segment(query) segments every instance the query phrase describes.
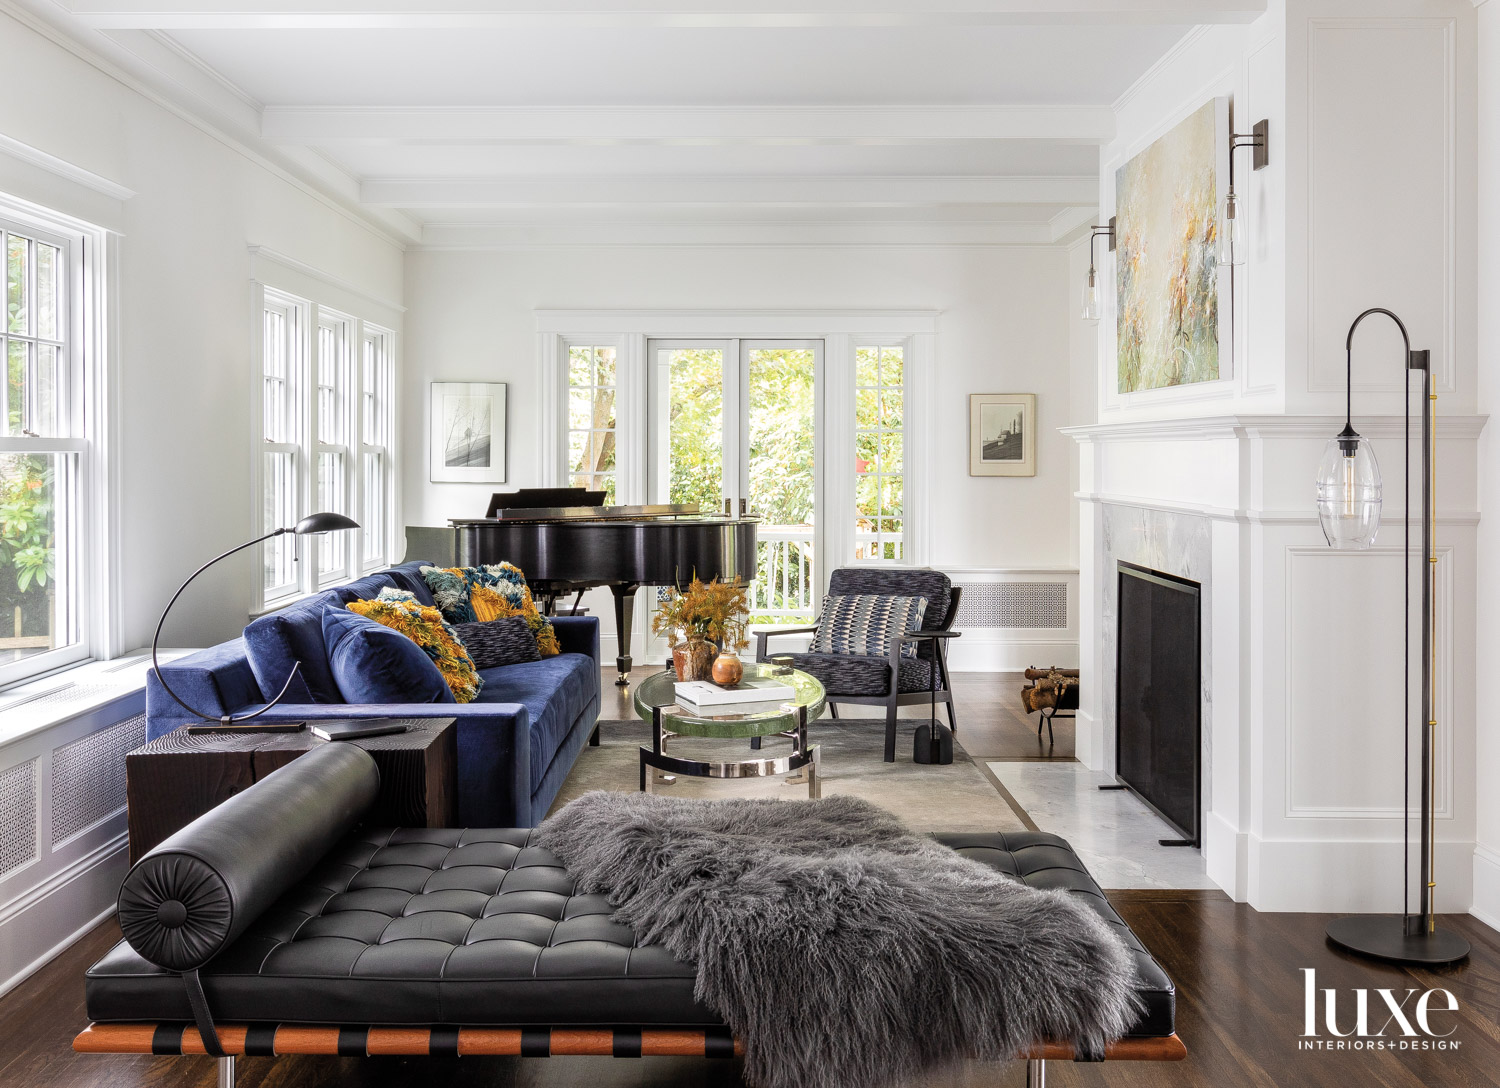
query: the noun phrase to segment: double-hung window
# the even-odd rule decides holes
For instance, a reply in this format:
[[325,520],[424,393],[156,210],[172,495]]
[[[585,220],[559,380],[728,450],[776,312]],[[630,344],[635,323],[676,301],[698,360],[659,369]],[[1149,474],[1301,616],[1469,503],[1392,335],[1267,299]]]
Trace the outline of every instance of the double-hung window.
[[289,534],[276,537],[265,544],[262,586],[263,605],[269,606],[347,580],[384,565],[391,543],[394,480],[392,470],[394,332],[318,302],[267,287],[263,289],[261,357],[262,383],[261,531],[266,534],[319,510],[342,513],[360,523],[360,530],[327,534],[307,540]]
[[[303,504],[300,488],[304,442],[302,420],[301,375],[305,365],[304,335],[307,303],[289,296],[267,290],[262,315],[262,409],[261,532],[295,524]],[[268,541],[264,551],[263,594],[267,602],[299,593],[295,538],[286,534]]]
[[[351,515],[353,511],[350,476],[352,459],[350,435],[354,414],[354,376],[351,372],[350,339],[354,319],[320,308],[318,322],[316,380],[315,445],[316,501],[313,505],[319,510]],[[349,532],[327,533],[318,538],[317,584],[319,588],[345,580],[351,576]]]
[[616,438],[616,373],[617,349],[612,346],[570,345],[568,349],[568,420],[567,429],[568,485],[606,491],[606,504],[617,503]]
[[85,263],[96,265],[100,236],[61,222],[47,223],[19,208],[13,219],[0,201],[0,254],[3,258],[4,311],[0,321],[0,358],[5,372],[0,387],[0,685],[84,659],[96,651],[92,638],[103,603],[103,586],[89,591],[89,574],[98,548],[92,523],[97,506],[92,489],[100,481],[97,424],[103,409],[101,385],[86,378],[93,370],[86,346],[98,342],[91,317],[103,281],[85,276]]
[[854,558],[863,561],[902,561],[906,559],[905,536],[905,345],[857,345],[855,352],[855,493]]
[[388,539],[391,480],[391,419],[393,398],[392,345],[394,334],[389,330],[368,323],[363,326],[360,361],[360,507],[363,513],[362,566],[366,571],[385,565]]

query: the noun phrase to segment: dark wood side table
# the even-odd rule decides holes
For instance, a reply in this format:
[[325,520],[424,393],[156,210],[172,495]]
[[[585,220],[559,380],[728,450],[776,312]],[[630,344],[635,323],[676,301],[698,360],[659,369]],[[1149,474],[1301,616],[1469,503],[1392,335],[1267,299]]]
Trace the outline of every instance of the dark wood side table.
[[381,788],[370,822],[385,826],[452,827],[456,822],[456,729],[453,718],[402,719],[408,731],[353,740],[323,741],[307,729],[292,733],[188,734],[184,726],[127,754],[127,815],[131,863],[195,818],[313,748],[331,743],[357,745],[370,753],[380,770]]

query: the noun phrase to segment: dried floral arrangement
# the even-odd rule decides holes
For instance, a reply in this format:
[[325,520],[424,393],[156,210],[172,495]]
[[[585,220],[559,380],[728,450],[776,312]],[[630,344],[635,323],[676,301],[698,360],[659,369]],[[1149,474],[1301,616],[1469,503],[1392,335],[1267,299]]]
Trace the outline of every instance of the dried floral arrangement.
[[716,644],[722,649],[741,649],[748,645],[748,602],[745,588],[738,579],[728,582],[712,581],[706,584],[695,576],[686,589],[673,588],[659,604],[652,621],[652,632],[658,635],[681,631],[688,638],[704,639]]

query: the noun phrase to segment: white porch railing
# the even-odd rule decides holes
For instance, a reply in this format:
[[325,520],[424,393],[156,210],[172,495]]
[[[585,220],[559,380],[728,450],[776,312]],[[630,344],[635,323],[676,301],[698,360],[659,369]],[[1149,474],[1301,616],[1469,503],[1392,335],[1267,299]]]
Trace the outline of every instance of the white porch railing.
[[812,526],[780,526],[764,525],[758,531],[758,561],[756,578],[750,589],[749,600],[752,623],[763,625],[797,625],[811,622],[815,612],[816,582],[813,549],[814,530]]

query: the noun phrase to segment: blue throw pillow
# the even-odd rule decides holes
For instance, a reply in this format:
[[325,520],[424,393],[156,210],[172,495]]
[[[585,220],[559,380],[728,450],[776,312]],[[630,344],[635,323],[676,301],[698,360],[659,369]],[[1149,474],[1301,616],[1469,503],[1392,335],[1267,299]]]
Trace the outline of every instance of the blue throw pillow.
[[400,632],[346,609],[342,604],[328,604],[322,614],[322,630],[334,679],[346,702],[352,704],[403,703],[453,703],[456,699],[437,667],[418,644]]

